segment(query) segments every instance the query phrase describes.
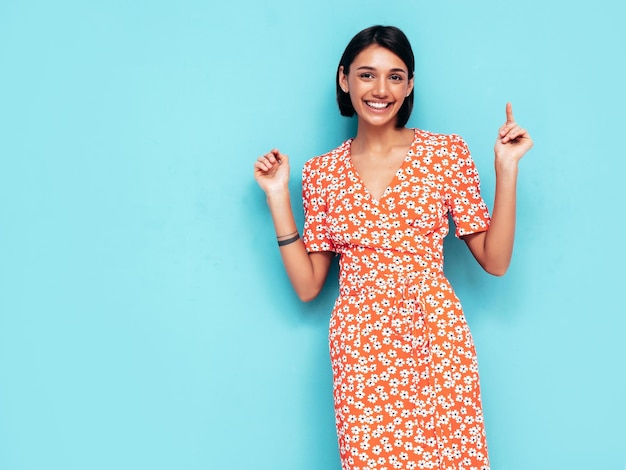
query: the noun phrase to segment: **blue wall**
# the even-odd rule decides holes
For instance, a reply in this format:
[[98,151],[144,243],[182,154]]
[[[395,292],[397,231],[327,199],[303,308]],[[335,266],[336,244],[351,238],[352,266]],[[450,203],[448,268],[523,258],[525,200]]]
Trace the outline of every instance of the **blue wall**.
[[91,1],[0,1],[0,470],[216,469],[339,470],[332,409],[331,379],[326,340],[328,319],[336,291],[336,268],[319,300],[302,305],[292,293],[282,269],[264,197],[252,179],[252,161],[274,145],[292,156],[294,205],[301,222],[299,175],[304,160],[333,148],[354,132],[354,123],[339,116],[333,101],[335,66],[346,42],[361,28],[377,23],[400,25],[411,39],[416,53],[416,109],[409,124],[434,131],[460,133],[469,144],[480,171],[486,200],[493,198],[492,144],[509,99],[520,123],[532,130],[536,145],[520,165],[518,234],[513,265],[504,279],[483,274],[461,241],[446,241],[446,271],[463,302],[479,353],[488,436],[494,470],[623,470],[626,460],[624,250],[621,246],[626,160],[624,149],[624,5],[604,0],[572,6],[555,0],[455,2],[344,0],[237,2]]

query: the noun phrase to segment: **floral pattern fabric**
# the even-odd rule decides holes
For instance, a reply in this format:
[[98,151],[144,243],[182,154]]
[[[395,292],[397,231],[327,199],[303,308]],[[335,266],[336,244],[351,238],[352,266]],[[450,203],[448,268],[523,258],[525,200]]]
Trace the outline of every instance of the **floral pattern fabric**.
[[339,292],[330,320],[329,338],[333,375],[336,424],[343,470],[390,470],[394,469],[483,470],[489,469],[475,348],[459,301],[443,273],[443,241],[448,231],[448,214],[452,216],[458,237],[486,230],[490,222],[488,210],[480,194],[478,175],[466,144],[459,136],[435,134],[415,129],[415,138],[400,168],[378,201],[371,196],[352,164],[350,151],[352,138],[327,154],[309,160],[303,168],[303,199],[305,211],[304,242],[309,252],[330,251],[340,254],[340,275]]

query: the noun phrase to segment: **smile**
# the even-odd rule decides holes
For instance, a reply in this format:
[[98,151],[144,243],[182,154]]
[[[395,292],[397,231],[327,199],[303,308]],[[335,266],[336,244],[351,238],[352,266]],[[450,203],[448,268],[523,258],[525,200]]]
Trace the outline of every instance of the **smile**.
[[367,101],[365,103],[370,107],[380,110],[384,109],[390,106],[392,104],[390,103],[384,103]]

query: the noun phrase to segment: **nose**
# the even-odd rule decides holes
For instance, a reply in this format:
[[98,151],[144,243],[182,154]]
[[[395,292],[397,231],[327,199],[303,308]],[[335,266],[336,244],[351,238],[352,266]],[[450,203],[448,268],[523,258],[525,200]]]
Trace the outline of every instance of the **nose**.
[[376,80],[374,91],[375,96],[380,98],[388,96],[387,95],[387,91],[388,93],[387,87],[388,85],[387,80],[383,77],[381,77]]

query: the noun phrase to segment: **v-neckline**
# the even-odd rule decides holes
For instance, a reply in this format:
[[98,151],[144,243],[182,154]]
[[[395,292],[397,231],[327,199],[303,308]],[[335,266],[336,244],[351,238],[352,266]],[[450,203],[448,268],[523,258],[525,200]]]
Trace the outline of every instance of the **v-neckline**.
[[348,164],[355,178],[360,184],[366,194],[375,205],[380,205],[383,199],[387,194],[395,185],[395,183],[406,164],[410,160],[411,152],[416,142],[418,136],[417,133],[417,129],[413,129],[414,136],[408,150],[403,158],[401,163],[395,171],[393,176],[381,194],[378,198],[375,197],[364,182],[354,164],[352,158],[352,148],[351,148],[354,138],[352,138],[347,141],[348,149],[347,156]]

